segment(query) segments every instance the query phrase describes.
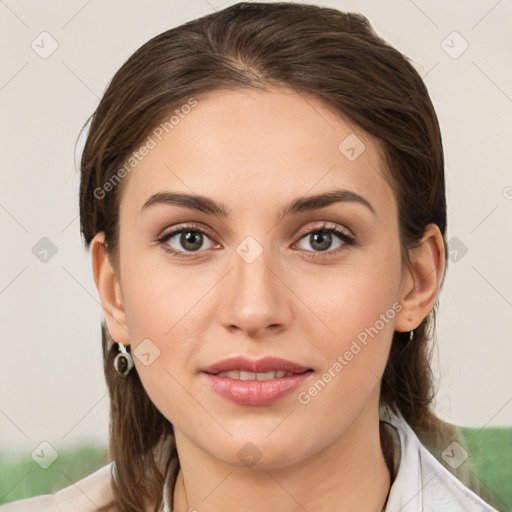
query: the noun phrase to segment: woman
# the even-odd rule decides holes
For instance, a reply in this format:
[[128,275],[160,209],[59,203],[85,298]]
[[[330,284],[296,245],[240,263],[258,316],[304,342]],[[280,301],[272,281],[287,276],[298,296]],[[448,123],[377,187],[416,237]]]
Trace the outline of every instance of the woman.
[[407,59],[377,36],[364,16],[309,5],[241,3],[160,34],[140,48],[115,75],[93,116],[81,162],[80,212],[82,233],[91,253],[94,278],[106,317],[102,326],[105,374],[111,397],[110,457],[112,462],[81,481],[54,494],[11,503],[0,510],[219,511],[238,510],[487,511],[494,510],[439,463],[419,441],[463,459],[450,428],[432,413],[433,383],[428,359],[437,301],[446,268],[446,210],[442,140],[436,115],[422,80]]

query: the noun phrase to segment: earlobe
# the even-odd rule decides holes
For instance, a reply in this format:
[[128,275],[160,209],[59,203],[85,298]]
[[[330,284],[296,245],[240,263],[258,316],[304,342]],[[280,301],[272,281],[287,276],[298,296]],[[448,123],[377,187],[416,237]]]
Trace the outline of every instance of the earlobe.
[[104,232],[100,232],[92,239],[90,247],[91,259],[94,279],[98,292],[111,338],[117,342],[128,346],[130,341],[118,278],[112,266],[107,254],[104,237]]
[[409,252],[411,262],[411,266],[404,268],[401,291],[401,297],[400,301],[402,308],[395,318],[395,330],[401,332],[411,331],[417,327],[430,312],[434,306],[441,284],[445,266],[445,254],[443,237],[437,225],[429,224],[425,229],[420,245]]

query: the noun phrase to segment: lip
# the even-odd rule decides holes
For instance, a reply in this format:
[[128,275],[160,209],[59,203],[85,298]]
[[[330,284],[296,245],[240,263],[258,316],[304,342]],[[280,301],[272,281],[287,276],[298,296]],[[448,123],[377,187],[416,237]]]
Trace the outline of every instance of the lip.
[[[233,356],[217,362],[201,370],[204,377],[215,392],[224,397],[238,404],[258,406],[269,405],[279,400],[300,387],[313,373],[313,369],[309,368],[288,360],[272,356],[268,356],[255,360],[242,356]],[[291,376],[266,380],[251,380],[245,381],[216,375],[217,373],[236,370],[258,373],[262,373],[279,370],[294,373]]]
[[239,370],[257,373],[261,373],[278,370],[283,370],[287,372],[302,373],[312,369],[278,357],[268,356],[255,360],[242,356],[234,356],[220,361],[200,370],[205,373],[214,375],[224,371]]
[[208,373],[202,374],[214,391],[220,395],[238,404],[243,405],[262,406],[271,404],[277,401],[301,387],[308,378],[313,374],[313,370],[295,374],[291,376],[262,381],[254,380],[245,381],[226,377],[220,377],[216,375]]

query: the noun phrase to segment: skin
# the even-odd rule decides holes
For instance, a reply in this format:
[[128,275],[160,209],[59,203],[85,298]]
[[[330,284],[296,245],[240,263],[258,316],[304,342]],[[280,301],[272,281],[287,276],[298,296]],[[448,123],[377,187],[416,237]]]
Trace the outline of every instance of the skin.
[[[226,511],[234,503],[244,511],[278,510],[285,512],[302,510],[381,511],[391,480],[380,446],[378,403],[381,377],[388,357],[393,331],[409,331],[417,327],[434,305],[444,268],[443,238],[435,225],[428,225],[419,248],[410,251],[411,269],[401,261],[396,198],[383,172],[382,149],[378,140],[313,98],[288,90],[223,90],[198,97],[198,105],[126,176],[120,207],[120,250],[119,273],[113,268],[105,250],[103,233],[98,233],[91,244],[93,271],[111,337],[134,350],[147,337],[161,352],[148,367],[134,356],[135,367],[151,400],[174,426],[181,467],[175,491],[175,510]],[[373,324],[396,302],[402,308],[335,377],[308,404],[299,404],[296,391],[270,406],[240,406],[214,393],[198,370],[229,356],[243,354],[253,358],[275,355],[315,369],[300,391],[306,391],[350,346],[359,333]],[[375,212],[356,202],[336,203],[319,210],[299,213],[276,222],[276,214],[293,199],[341,188],[357,193],[370,202]],[[156,205],[141,213],[144,202],[153,194],[164,190],[205,195],[226,205],[230,213],[227,219],[174,205]],[[196,252],[181,244],[179,234],[161,245],[154,239],[185,222],[196,222],[208,232]],[[335,233],[323,252],[312,236],[323,221],[352,233],[357,243],[348,247]],[[339,143],[354,133],[367,147],[358,158],[351,162],[338,149]],[[263,252],[250,264],[235,250],[248,235],[257,241]],[[247,468],[236,454],[250,441],[262,455],[255,465]],[[182,259],[165,251],[165,244],[187,255]]]

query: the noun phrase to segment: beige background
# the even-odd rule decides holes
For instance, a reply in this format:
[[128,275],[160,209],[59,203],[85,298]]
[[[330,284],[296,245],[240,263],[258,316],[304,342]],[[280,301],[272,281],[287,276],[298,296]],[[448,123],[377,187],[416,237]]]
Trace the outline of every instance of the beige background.
[[[78,173],[74,165],[74,144],[81,126],[94,109],[110,78],[127,57],[149,38],[169,28],[233,3],[209,0],[123,1],[42,1],[0,0],[1,63],[0,88],[2,158],[0,176],[0,220],[2,240],[0,282],[1,381],[0,402],[0,448],[30,451],[45,440],[57,448],[85,438],[106,444],[108,423],[108,397],[102,371],[99,326],[102,314],[92,276],[90,261],[80,242],[78,212]],[[456,423],[475,426],[512,424],[512,236],[511,116],[512,112],[512,1],[381,0],[334,0],[314,3],[363,13],[369,18],[377,32],[413,60],[428,87],[439,116],[445,144],[449,217],[449,239],[455,237],[453,258],[442,295],[438,334],[440,390],[436,407],[441,416]],[[42,237],[50,238],[58,252],[43,264],[31,250]],[[49,51],[53,42],[59,46],[53,54],[43,59],[31,46]]]

